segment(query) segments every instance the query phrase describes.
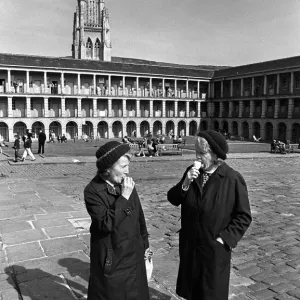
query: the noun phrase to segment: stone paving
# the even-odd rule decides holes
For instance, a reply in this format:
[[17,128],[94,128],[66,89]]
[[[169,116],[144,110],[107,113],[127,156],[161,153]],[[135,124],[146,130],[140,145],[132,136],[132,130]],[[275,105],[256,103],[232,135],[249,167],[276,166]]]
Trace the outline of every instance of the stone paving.
[[[90,221],[84,206],[82,192],[84,187],[94,175],[96,170],[93,158],[76,158],[80,163],[75,163],[72,158],[60,158],[50,159],[38,157],[36,161],[23,164],[10,163],[0,155],[0,225],[1,245],[0,258],[1,262],[0,281],[1,300],[84,299],[87,291],[89,268],[89,234],[88,229]],[[235,300],[255,299],[259,300],[270,299],[300,299],[300,203],[299,199],[300,163],[299,155],[238,154],[229,156],[228,163],[243,174],[248,185],[253,215],[253,224],[233,253],[230,292],[230,299]],[[173,207],[166,201],[166,191],[180,179],[184,170],[192,162],[194,155],[161,159],[135,159],[131,164],[131,174],[135,181],[143,206],[150,235],[150,243],[154,253],[154,272],[150,283],[151,299],[176,300],[175,288],[178,265],[178,231],[180,227],[180,208]]]

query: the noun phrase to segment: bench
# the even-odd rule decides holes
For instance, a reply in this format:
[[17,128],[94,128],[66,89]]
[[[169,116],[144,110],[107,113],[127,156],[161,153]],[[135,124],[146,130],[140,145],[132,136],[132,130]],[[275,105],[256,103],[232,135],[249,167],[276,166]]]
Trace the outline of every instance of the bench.
[[296,148],[297,150],[298,148],[298,144],[286,144],[285,147],[285,151],[288,153],[294,153]]
[[182,155],[183,153],[183,151],[181,147],[179,147],[179,144],[158,144],[157,147],[157,152],[159,156],[162,156],[164,154],[175,154]]
[[173,139],[173,144],[178,144],[184,146],[185,146],[186,142],[186,139],[182,139],[182,141],[174,140]]
[[147,151],[147,149],[143,147],[142,148],[139,144],[135,144],[131,143],[129,145],[131,149],[131,153],[135,154],[140,152],[141,148],[144,152]]

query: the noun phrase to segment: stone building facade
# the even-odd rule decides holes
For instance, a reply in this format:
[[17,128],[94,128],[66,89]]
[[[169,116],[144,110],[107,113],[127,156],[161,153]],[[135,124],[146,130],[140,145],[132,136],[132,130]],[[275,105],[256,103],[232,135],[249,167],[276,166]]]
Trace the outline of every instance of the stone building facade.
[[300,56],[235,67],[202,66],[180,65],[111,56],[111,44],[108,12],[103,0],[78,0],[74,21],[72,54],[73,58],[53,58],[49,57],[9,54],[0,54],[0,138],[12,142],[14,133],[23,134],[28,127],[36,135],[42,128],[48,136],[50,130],[57,134],[65,134],[70,138],[84,135],[105,138],[115,138],[135,134],[139,137],[151,132],[155,134],[168,134],[171,130],[176,135],[194,135],[198,129],[213,129],[225,131],[238,138],[252,140],[254,135],[270,142],[274,138],[284,141],[300,142]]

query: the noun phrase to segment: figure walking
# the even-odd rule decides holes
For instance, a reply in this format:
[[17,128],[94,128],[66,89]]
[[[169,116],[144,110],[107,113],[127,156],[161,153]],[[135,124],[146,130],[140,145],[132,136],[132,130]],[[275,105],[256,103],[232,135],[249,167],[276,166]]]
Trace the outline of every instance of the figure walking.
[[32,159],[32,162],[33,160],[34,162],[35,158],[31,150],[32,141],[30,137],[29,137],[27,133],[26,133],[23,138],[24,138],[24,149],[25,147],[24,152],[22,158],[22,162],[24,162],[28,154]]

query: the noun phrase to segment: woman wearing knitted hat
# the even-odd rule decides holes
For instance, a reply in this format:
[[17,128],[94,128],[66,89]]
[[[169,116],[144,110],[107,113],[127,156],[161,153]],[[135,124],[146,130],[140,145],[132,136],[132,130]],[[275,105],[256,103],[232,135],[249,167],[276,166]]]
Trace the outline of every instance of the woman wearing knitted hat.
[[90,275],[88,291],[88,300],[148,300],[149,296],[148,285],[144,257],[145,252],[149,247],[148,234],[143,212],[133,179],[127,176],[129,171],[130,156],[129,154],[130,148],[128,144],[120,143],[115,141],[111,141],[100,147],[96,153],[98,173],[87,186],[84,191],[84,197],[87,209],[92,221],[90,229],[91,236],[90,257],[91,262],[90,267]]
[[231,251],[242,237],[252,221],[251,213],[246,184],[241,174],[229,167],[224,161],[227,157],[228,149],[227,141],[221,133],[214,131],[202,131],[197,134],[195,143],[196,155],[196,160],[192,166],[188,167],[179,183],[168,191],[168,200],[175,206],[181,205],[181,229],[179,235],[179,248],[180,262],[176,290],[178,295],[189,300],[228,300],[230,271]]

